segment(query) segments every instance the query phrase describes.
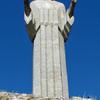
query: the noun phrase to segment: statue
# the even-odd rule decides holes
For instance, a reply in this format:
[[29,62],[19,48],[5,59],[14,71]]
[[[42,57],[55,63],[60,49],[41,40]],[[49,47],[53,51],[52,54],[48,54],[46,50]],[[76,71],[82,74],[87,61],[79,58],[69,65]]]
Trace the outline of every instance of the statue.
[[68,35],[70,31],[70,29],[74,21],[74,16],[73,16],[75,4],[76,4],[76,0],[72,0],[70,6],[68,10],[66,11],[64,4],[61,3],[54,0],[33,0],[29,5],[29,1],[28,0],[24,0],[24,4],[25,12],[24,17],[26,24],[26,25],[31,42],[32,40],[33,48],[33,95],[37,97],[44,98],[56,98],[65,100],[69,100],[68,85],[67,75],[66,64],[65,54],[64,43],[68,38]]

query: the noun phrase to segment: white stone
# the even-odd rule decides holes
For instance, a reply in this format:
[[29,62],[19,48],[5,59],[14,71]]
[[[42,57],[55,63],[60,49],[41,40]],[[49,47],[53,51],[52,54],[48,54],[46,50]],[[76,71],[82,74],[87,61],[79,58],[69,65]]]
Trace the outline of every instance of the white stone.
[[42,95],[43,97],[47,97],[47,79],[46,75],[47,77],[46,63],[46,37],[45,26],[43,25],[41,25],[41,29],[39,30],[41,30],[40,35],[41,33],[41,40],[40,38],[41,42],[41,56],[40,54],[41,60],[40,58],[41,62],[41,67],[40,65],[41,69],[41,79],[42,83],[41,84],[42,88],[41,86],[42,90]]
[[[65,57],[65,50],[63,38],[61,34],[59,32],[60,38],[60,52],[61,56],[60,54],[61,65],[61,69],[62,73],[61,72],[62,76],[62,81],[63,93],[63,97],[65,97],[65,99],[68,99],[69,94],[68,91],[68,81],[65,80],[68,80],[66,76],[67,76],[66,62]],[[66,86],[66,84],[67,84],[67,85]]]
[[54,97],[54,75],[53,62],[53,52],[52,39],[52,29],[51,25],[48,25],[46,28],[46,44],[47,54],[46,52],[47,60],[47,78],[48,82],[47,80],[48,89],[47,87],[48,91],[48,97]]
[[36,35],[36,36],[33,43],[33,62],[34,60],[33,67],[33,95],[45,98],[47,97],[54,98],[63,98],[64,100],[69,99],[68,91],[68,87],[66,67],[65,53],[64,46],[64,39],[59,31],[58,26],[62,31],[64,28],[64,26],[66,22],[66,13],[65,8],[63,4],[56,1],[46,0],[35,0],[37,1],[32,1],[30,6],[32,10],[32,23],[33,21],[36,25],[36,30],[40,25],[40,28]]
[[[65,100],[62,98],[51,98],[45,97],[47,98],[36,97],[31,94],[24,94],[14,93],[4,92],[0,92],[0,100]],[[89,98],[75,97],[71,97],[70,100],[97,100],[94,98]]]
[[60,58],[60,51],[59,47],[60,49],[59,44],[59,36],[58,27],[59,26],[55,25],[53,27],[53,54],[54,68],[54,73],[55,87],[55,96],[58,97],[62,97],[62,85],[61,72]]
[[[40,43],[40,36],[41,34],[37,34],[35,40],[34,39],[34,44],[33,48],[34,46],[33,53],[34,51],[33,58],[33,67],[34,65],[33,70],[33,92],[34,96],[41,96],[41,55],[40,57],[41,53],[41,49],[40,46],[41,48]],[[39,32],[40,33],[40,29]]]

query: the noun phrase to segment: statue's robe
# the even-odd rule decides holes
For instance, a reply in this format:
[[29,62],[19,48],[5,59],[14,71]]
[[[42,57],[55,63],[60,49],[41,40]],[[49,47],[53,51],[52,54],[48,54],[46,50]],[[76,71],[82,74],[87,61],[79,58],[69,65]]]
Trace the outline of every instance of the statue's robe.
[[68,87],[67,73],[66,66],[65,51],[64,44],[64,40],[66,40],[67,39],[70,25],[67,25],[66,11],[64,5],[61,3],[55,1],[43,0],[43,1],[38,0],[36,1],[32,1],[30,5],[31,11],[31,12],[28,18],[26,15],[25,18],[27,24],[27,28],[29,32],[29,35],[33,43],[33,95],[37,97],[41,97],[46,98],[46,97],[55,98],[61,98],[65,100],[69,100]]

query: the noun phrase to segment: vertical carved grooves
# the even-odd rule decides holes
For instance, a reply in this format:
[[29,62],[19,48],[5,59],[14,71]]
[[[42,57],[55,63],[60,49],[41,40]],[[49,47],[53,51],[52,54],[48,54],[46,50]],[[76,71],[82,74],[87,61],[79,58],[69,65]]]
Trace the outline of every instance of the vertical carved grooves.
[[53,63],[52,61],[53,65],[52,63],[53,67],[52,65],[53,69],[53,76],[54,88],[53,86],[54,90],[54,98],[55,96],[55,77],[54,64],[54,57],[53,56],[54,54],[53,49],[54,51],[53,46],[53,25],[51,25],[51,33],[52,45],[52,59]]
[[[65,76],[64,74],[65,78],[64,76],[65,80],[64,82],[66,89],[65,91],[64,89],[64,98],[65,96],[68,100],[69,99],[69,95],[68,86],[68,80],[67,67],[66,63],[65,50],[65,46],[63,44],[63,50],[64,54],[63,52],[64,65],[64,70]],[[65,94],[65,92],[66,92],[66,93]]]
[[64,99],[68,99],[68,86],[67,73],[66,63],[65,56],[65,51],[64,44],[64,40],[61,34],[60,35],[60,48],[61,58],[60,56],[61,60],[61,64],[62,76],[62,84],[63,88],[62,86],[63,90],[63,95]]
[[53,15],[54,17],[53,13],[53,9],[49,9],[49,22],[51,29],[51,42],[52,50],[51,48],[52,52],[52,59],[51,57],[52,61],[52,65],[51,68],[52,66],[53,79],[53,95],[55,98],[56,93],[55,95],[55,76],[54,63],[54,54],[53,41],[53,33],[54,35],[53,30]]
[[62,54],[61,47],[63,45],[62,42],[60,33],[58,31],[59,39],[59,51],[60,63],[60,70],[61,78],[62,90],[62,98],[63,96],[63,78],[62,73],[63,73],[62,69],[63,65],[61,59],[62,61],[62,56],[61,58]]
[[[42,96],[42,68],[41,63],[42,65],[41,58],[42,55],[41,54],[41,49],[40,50],[40,79],[41,83],[40,81],[41,89],[41,98]],[[41,27],[39,35],[40,33],[40,49],[41,47],[41,44],[42,40],[41,42],[42,38],[41,40],[42,29],[42,25]]]
[[49,90],[48,85],[48,66],[47,68],[48,65],[47,60],[48,60],[47,56],[48,56],[47,50],[48,50],[47,44],[48,46],[47,41],[47,33],[48,35],[47,25],[45,24],[48,24],[48,10],[46,8],[44,11],[44,17],[45,21],[44,19],[46,30],[45,29],[46,41],[46,49],[45,47],[46,51],[46,86],[47,98],[48,96],[48,88]]
[[[40,77],[40,84],[39,82],[40,88],[40,96],[42,96],[41,91],[42,93],[41,82],[42,84],[41,77],[41,55],[39,61],[40,64],[39,69],[40,67],[39,71],[40,69],[40,76],[37,77]],[[40,56],[41,54],[41,36],[40,32],[41,34],[41,29],[38,34],[40,35],[40,43],[39,42],[40,46]]]
[[53,46],[52,42],[53,44],[52,39],[52,33],[53,35],[51,25],[48,25],[47,28],[47,43],[46,41],[47,45],[47,74],[48,78],[47,76],[48,80],[48,97],[54,97],[54,69],[53,66],[54,68],[53,63]]
[[[41,98],[42,96],[42,87],[43,89],[42,83],[43,85],[42,80],[42,66],[43,68],[42,63],[42,35],[43,33],[42,28],[43,28],[41,24],[40,30],[40,34],[39,32],[40,36],[40,49],[41,47],[40,52],[40,77],[41,83],[40,81],[41,89]],[[40,19],[41,17],[42,19],[43,14],[42,16],[42,12],[39,8]],[[40,20],[41,23],[41,19]]]
[[[46,59],[46,94],[48,97],[48,86],[47,81],[48,83],[47,76],[47,38],[45,38],[46,44],[45,42],[45,47],[46,53],[45,51]],[[47,34],[45,29],[45,37],[47,37]]]
[[41,69],[41,93],[42,97],[46,97],[47,95],[47,58],[46,49],[47,51],[46,42],[46,29],[45,25],[41,25],[41,67],[40,65]]
[[47,33],[45,34],[46,36],[45,40],[46,42],[46,48],[45,46],[46,52],[46,88],[47,98],[48,96],[48,82],[47,69]]
[[59,97],[58,98],[62,97],[62,77],[61,68],[61,64],[60,59],[61,61],[60,54],[61,56],[60,51],[60,38],[58,28],[58,12],[56,6],[53,11],[54,16],[53,19],[53,26],[54,24],[53,29],[53,47],[54,51],[53,49],[54,57],[54,65],[55,79],[55,97]]
[[[38,31],[34,41],[34,56],[33,60],[34,58],[33,71],[33,95],[37,97],[38,95],[40,98],[41,94],[41,55],[40,57],[41,53],[41,27],[39,31]],[[39,16],[40,18],[39,9],[36,10],[38,11],[36,15],[37,19]],[[36,19],[36,23],[39,23],[39,20]],[[36,28],[38,26],[37,24]]]
[[[47,45],[48,45],[47,42],[47,36],[48,32],[47,32],[46,19],[48,18],[45,18],[49,16],[46,16],[46,10],[43,11],[45,12],[44,15],[45,21],[44,19],[46,30],[45,31],[46,39],[45,37],[46,44],[46,48],[45,46],[46,51],[46,88],[47,98],[48,96],[48,71],[47,64],[48,66],[47,62],[48,58],[47,57],[48,56],[47,51],[48,50]],[[48,22],[47,21],[47,23],[48,23]]]
[[33,81],[34,79],[33,88],[34,88],[33,91],[34,89],[33,94],[35,96],[41,96],[41,78],[40,80],[41,76],[40,78],[41,74],[40,76],[41,72],[40,74],[41,69],[40,71],[41,68],[40,67],[41,63],[40,65],[40,59],[41,61],[40,56],[41,49],[40,46],[41,48],[40,43],[40,38],[41,38],[39,33],[40,33],[40,29],[38,33],[37,34],[37,35],[34,41],[34,58],[33,71]]
[[41,95],[40,95],[42,98],[42,69],[41,66],[42,68],[41,63],[42,65],[41,58],[41,42],[42,38],[41,40],[41,35],[42,31],[41,33],[42,26],[41,28],[40,31],[39,35],[40,33],[40,84],[41,88],[40,86],[41,90]]
[[54,63],[54,53],[53,40],[53,24],[51,24],[52,32],[52,51],[53,57],[52,55],[53,63],[53,73],[54,85],[54,98],[56,96],[55,83],[55,70],[54,66],[55,68]]
[[[67,88],[68,87],[64,86],[68,84],[64,82],[67,81],[65,74],[66,74],[65,69],[65,62],[64,45],[63,38],[59,31],[58,30],[58,11],[57,13],[56,9],[51,9],[53,10],[49,11],[48,12],[43,9],[39,9],[38,15],[41,20],[40,22],[40,24],[38,20],[37,23],[41,25],[40,29],[37,33],[36,37],[34,41],[35,46],[34,50],[35,49],[34,53],[35,63],[33,67],[34,72],[34,76],[33,89],[35,95],[36,93],[36,96],[47,97],[58,97],[58,98],[62,97],[66,97],[68,90],[67,92]],[[48,18],[46,18],[47,16]],[[49,18],[49,20],[47,19]]]
[[[41,46],[41,39],[42,41],[41,36],[41,31],[42,27],[40,27],[40,30],[38,34],[40,35],[40,67],[39,65],[40,69],[40,77],[39,75],[40,79],[40,94],[41,92],[40,96],[42,97],[42,72],[41,63],[42,65],[41,58],[41,49],[42,51]],[[40,13],[40,9],[38,9],[39,18],[40,17],[41,17]],[[39,21],[40,21],[40,20],[39,19]]]
[[58,98],[62,96],[62,85],[61,74],[61,70],[60,59],[60,55],[59,42],[59,36],[58,29],[58,25],[54,24],[53,29],[53,46],[54,60],[54,64],[55,78],[55,97],[59,97]]

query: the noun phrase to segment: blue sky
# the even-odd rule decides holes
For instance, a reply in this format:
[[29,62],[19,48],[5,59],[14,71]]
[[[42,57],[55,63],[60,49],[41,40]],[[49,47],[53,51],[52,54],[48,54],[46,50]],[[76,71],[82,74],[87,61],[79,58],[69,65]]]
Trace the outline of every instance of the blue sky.
[[[96,97],[97,99],[98,100],[100,99],[100,10],[99,12],[100,6],[100,1],[98,0],[92,1],[94,0],[78,0],[77,6],[75,12],[75,22],[70,33],[69,39],[67,43],[65,43],[66,51],[67,62],[68,72],[69,84],[70,96],[76,95],[77,96],[86,96],[88,95]],[[23,10],[24,12],[23,5],[23,0],[1,0],[0,3],[0,90],[5,90],[14,92],[25,93],[31,93],[32,91],[32,45],[29,39],[27,34],[23,17]],[[58,1],[62,2],[68,7],[70,0],[60,0]]]

